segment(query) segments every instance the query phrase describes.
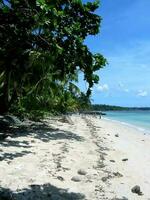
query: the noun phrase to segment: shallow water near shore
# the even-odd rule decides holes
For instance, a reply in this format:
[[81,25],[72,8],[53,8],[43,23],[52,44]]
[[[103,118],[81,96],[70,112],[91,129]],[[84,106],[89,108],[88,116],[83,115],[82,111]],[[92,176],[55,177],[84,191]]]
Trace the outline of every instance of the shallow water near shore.
[[129,126],[133,126],[142,131],[150,134],[150,111],[106,111],[108,112],[104,112],[106,113],[106,117],[105,117],[106,119],[115,120],[120,122]]

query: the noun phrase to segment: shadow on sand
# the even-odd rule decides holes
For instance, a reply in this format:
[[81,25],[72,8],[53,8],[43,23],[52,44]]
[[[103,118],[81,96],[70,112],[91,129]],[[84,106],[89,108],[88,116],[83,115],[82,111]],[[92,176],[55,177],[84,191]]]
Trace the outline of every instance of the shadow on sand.
[[0,187],[0,200],[80,200],[85,199],[85,196],[82,194],[78,193],[68,192],[68,190],[64,189],[58,188],[48,183],[49,184],[39,185],[32,185],[28,188],[25,188],[21,190],[15,191],[15,192],[10,190],[10,189]]
[[[15,158],[23,156],[30,153],[34,153],[31,151],[32,145],[33,145],[31,141],[29,143],[29,136],[34,143],[34,139],[37,139],[43,142],[49,142],[52,140],[64,140],[79,141],[81,142],[85,140],[83,139],[85,138],[81,137],[75,133],[68,131],[60,130],[62,129],[52,128],[51,126],[44,123],[33,123],[33,124],[26,126],[15,128],[11,128],[10,133],[7,132],[7,133],[10,137],[5,138],[5,139],[0,141],[0,147],[2,147],[6,148],[4,152],[2,148],[0,150],[0,161],[7,160],[12,160]],[[6,152],[8,147],[16,147],[13,152]]]

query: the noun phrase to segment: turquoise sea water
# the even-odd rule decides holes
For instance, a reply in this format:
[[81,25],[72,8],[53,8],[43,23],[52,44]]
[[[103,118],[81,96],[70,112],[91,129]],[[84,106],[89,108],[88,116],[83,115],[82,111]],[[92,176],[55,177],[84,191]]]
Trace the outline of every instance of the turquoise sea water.
[[135,126],[140,129],[146,132],[149,132],[150,134],[150,111],[109,111],[104,113],[108,114],[104,117],[112,120],[116,120],[121,122],[126,123],[129,125],[131,125]]

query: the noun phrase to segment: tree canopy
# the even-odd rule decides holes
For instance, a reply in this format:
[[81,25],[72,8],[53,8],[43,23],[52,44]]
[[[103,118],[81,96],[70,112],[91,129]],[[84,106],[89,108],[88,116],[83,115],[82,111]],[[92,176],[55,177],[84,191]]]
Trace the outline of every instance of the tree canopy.
[[[95,12],[99,5],[99,1],[84,3],[80,0],[9,0],[0,0],[0,114],[5,113],[11,110],[30,111],[41,109],[50,111],[55,110],[63,112],[70,109],[78,109],[81,104],[81,100],[89,104],[89,98],[91,94],[91,89],[95,83],[98,83],[99,77],[94,73],[106,64],[106,60],[100,53],[94,54],[92,53],[84,42],[87,36],[92,35],[96,35],[99,31],[101,19]],[[78,82],[78,74],[83,71],[84,77],[88,84],[88,88],[85,94],[81,92],[74,82]]]

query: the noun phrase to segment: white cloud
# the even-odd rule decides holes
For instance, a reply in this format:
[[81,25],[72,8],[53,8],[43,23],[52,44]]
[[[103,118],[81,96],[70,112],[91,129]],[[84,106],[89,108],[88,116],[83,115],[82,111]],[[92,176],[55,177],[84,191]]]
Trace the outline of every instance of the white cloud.
[[137,94],[137,96],[144,97],[146,97],[148,94],[149,93],[145,90],[139,90]]
[[101,85],[97,86],[97,90],[100,91],[104,92],[102,91],[108,91],[109,90],[109,86],[106,84]]

